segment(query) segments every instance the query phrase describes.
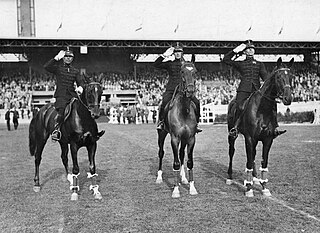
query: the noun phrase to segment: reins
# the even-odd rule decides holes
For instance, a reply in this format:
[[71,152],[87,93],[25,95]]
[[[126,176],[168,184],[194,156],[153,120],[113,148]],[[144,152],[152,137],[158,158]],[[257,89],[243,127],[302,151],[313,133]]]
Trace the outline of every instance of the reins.
[[[261,88],[257,91],[260,93],[261,93],[262,97],[266,98],[268,101],[273,102],[280,103],[280,102],[275,100],[276,98],[280,98],[281,97],[277,95],[275,96],[271,96],[264,94],[261,92]],[[281,68],[277,69],[270,74],[270,78],[269,76],[265,81],[265,83],[267,82],[271,82],[271,79],[277,72],[282,71],[290,71],[290,68]],[[289,87],[290,89],[290,85],[287,84],[283,87]]]

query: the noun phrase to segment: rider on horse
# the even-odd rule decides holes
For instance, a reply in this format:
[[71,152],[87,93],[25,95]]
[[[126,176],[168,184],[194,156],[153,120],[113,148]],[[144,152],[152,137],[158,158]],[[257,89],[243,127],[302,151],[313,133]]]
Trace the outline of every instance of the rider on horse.
[[[162,97],[162,101],[159,110],[159,120],[158,124],[157,129],[162,130],[164,129],[165,107],[172,98],[176,88],[182,81],[182,79],[180,75],[181,67],[184,61],[183,54],[183,48],[178,45],[175,47],[171,47],[165,51],[162,55],[158,57],[154,63],[154,67],[161,69],[165,69],[168,71],[169,77],[168,83],[166,85],[166,89]],[[198,99],[193,95],[192,100],[195,104],[197,109],[196,111],[197,123],[199,123],[200,115],[200,103]],[[168,58],[174,54],[174,60],[170,60],[165,62],[162,61],[166,58]],[[202,132],[202,130],[197,126],[197,132]]]
[[[239,86],[237,90],[236,101],[237,106],[234,115],[234,119],[238,119],[237,120],[233,128],[229,131],[229,136],[236,138],[238,134],[238,129],[241,119],[241,112],[243,111],[245,102],[253,92],[259,90],[260,86],[260,78],[264,81],[266,80],[268,75],[265,67],[263,63],[258,61],[254,59],[255,49],[252,40],[247,40],[225,55],[222,61],[223,62],[233,67],[239,72],[241,76],[241,80]],[[276,120],[275,124],[274,137],[275,137],[287,131],[279,131],[275,128],[279,126],[277,120],[277,106],[275,102],[274,106],[273,111]],[[234,61],[243,54],[247,55],[245,61]],[[232,59],[235,55],[235,59]]]
[[[64,120],[64,112],[65,108],[70,101],[74,97],[78,97],[77,93],[81,94],[83,91],[83,87],[84,83],[82,78],[81,78],[79,70],[73,67],[71,64],[73,61],[74,57],[73,53],[68,47],[66,51],[62,50],[52,59],[47,62],[43,67],[49,72],[55,74],[56,80],[56,89],[54,95],[56,100],[54,105],[57,111],[57,115],[56,122],[54,129],[51,136],[53,141],[58,141],[61,137],[60,127]],[[78,83],[77,84],[77,89],[74,88],[74,82]],[[59,62],[63,58],[63,65]]]

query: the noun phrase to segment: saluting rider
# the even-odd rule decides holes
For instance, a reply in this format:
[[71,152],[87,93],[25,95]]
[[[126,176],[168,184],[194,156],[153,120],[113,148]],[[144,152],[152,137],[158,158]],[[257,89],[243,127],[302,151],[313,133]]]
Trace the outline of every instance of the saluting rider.
[[[47,62],[43,67],[49,72],[55,74],[56,80],[56,89],[54,95],[55,101],[54,105],[58,113],[54,130],[51,135],[52,141],[57,141],[61,139],[61,135],[60,128],[64,120],[64,111],[66,106],[70,101],[74,97],[78,97],[78,93],[82,95],[84,82],[80,75],[80,71],[71,65],[74,59],[74,54],[68,47],[66,51],[62,50],[52,59]],[[77,86],[76,89],[74,83],[76,82]],[[62,63],[59,61],[62,59]]]
[[[159,118],[158,122],[157,129],[162,130],[164,129],[164,122],[165,114],[164,110],[167,103],[171,100],[174,93],[175,88],[181,83],[182,83],[182,79],[180,75],[181,67],[184,61],[183,54],[183,48],[178,45],[175,47],[171,47],[166,50],[162,55],[157,58],[153,65],[157,68],[167,70],[169,77],[168,82],[166,85],[166,89],[162,96],[162,101],[159,110]],[[194,103],[195,103],[196,107],[196,114],[197,122],[199,124],[200,114],[200,103],[198,99],[193,95],[191,98]],[[170,60],[163,62],[165,58],[169,58],[174,53],[174,60],[172,61]],[[199,128],[197,123],[196,129],[198,133],[203,131]]]
[[[255,47],[252,40],[247,40],[241,44],[231,51],[226,54],[225,55],[222,61],[223,62],[235,68],[239,72],[241,76],[241,80],[239,86],[237,90],[236,99],[237,107],[235,115],[236,122],[234,127],[230,130],[229,135],[236,138],[238,134],[238,127],[240,123],[241,117],[241,112],[243,111],[244,103],[252,93],[258,90],[261,86],[260,81],[260,77],[264,82],[267,78],[268,74],[265,67],[263,63],[254,59]],[[274,138],[281,134],[287,131],[279,131],[275,128],[279,126],[277,120],[277,106],[275,102],[274,106],[273,111],[275,122]],[[246,59],[242,61],[235,61],[242,54],[246,54]],[[235,59],[232,58],[235,57]]]

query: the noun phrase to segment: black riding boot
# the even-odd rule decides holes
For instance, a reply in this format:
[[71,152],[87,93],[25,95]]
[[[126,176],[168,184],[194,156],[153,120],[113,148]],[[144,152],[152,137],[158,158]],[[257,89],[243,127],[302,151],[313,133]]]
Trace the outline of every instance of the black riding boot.
[[52,141],[54,141],[55,142],[60,140],[61,138],[61,134],[60,127],[63,119],[61,115],[58,113],[56,120],[56,121],[53,132],[52,131],[51,137]]
[[229,132],[229,136],[235,139],[238,137],[239,132],[238,128],[240,123],[240,120],[242,115],[242,111],[240,107],[237,107],[237,108],[234,114],[234,119],[237,119],[233,128],[231,128]]

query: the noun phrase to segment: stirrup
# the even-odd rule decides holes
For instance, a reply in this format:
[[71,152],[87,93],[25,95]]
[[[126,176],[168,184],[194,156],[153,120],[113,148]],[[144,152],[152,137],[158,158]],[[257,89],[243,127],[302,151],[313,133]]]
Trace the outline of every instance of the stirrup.
[[238,129],[236,128],[232,128],[229,132],[229,136],[235,139],[238,137]]
[[55,142],[60,140],[61,138],[61,134],[60,130],[57,129],[53,131],[51,135],[52,142],[53,140]]
[[273,137],[274,139],[280,135],[286,133],[286,130],[279,130],[275,129],[273,135]]
[[197,123],[196,128],[196,133],[199,133],[203,131],[201,128],[200,129]]
[[157,130],[164,130],[164,122],[163,121],[159,121],[157,126]]

